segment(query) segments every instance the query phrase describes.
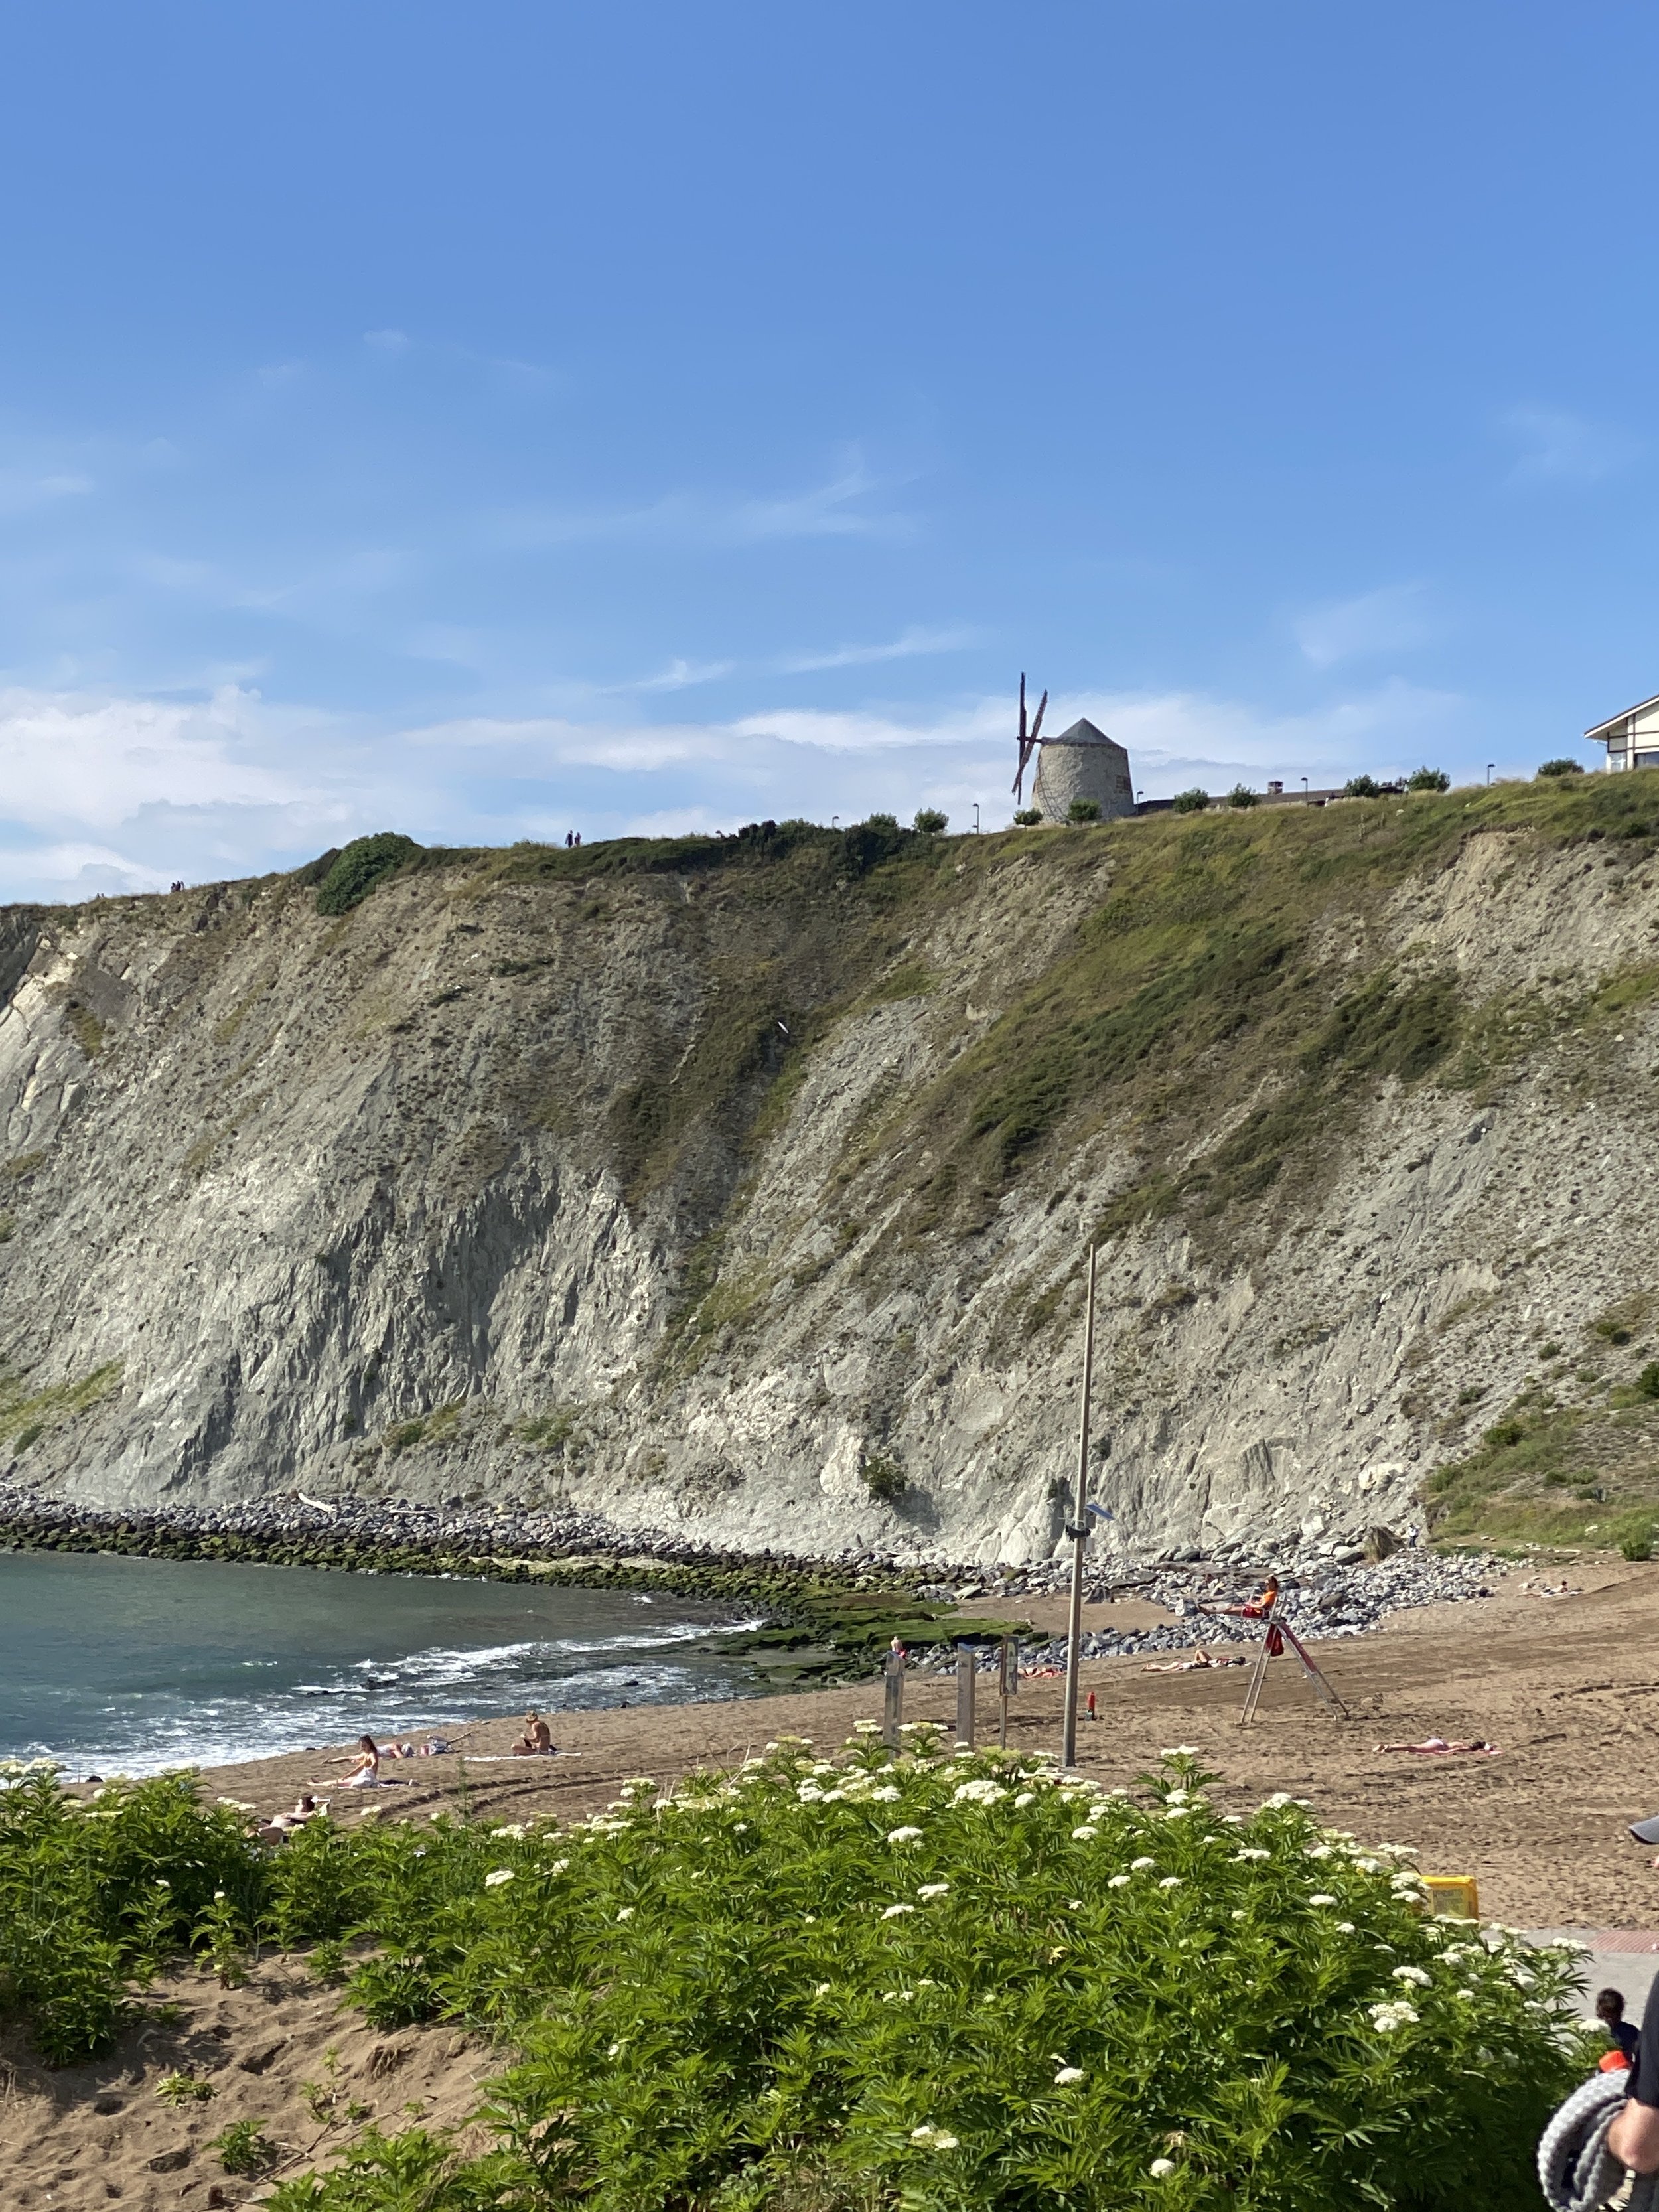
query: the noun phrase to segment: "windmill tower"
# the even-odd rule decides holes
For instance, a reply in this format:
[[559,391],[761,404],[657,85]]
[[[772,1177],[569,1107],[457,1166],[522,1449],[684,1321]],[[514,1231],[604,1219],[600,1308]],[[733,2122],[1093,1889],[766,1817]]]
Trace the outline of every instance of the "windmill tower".
[[1028,731],[1024,674],[1019,684],[1018,768],[1013,789],[1017,808],[1020,804],[1025,772],[1034,752],[1037,756],[1031,803],[1047,823],[1066,823],[1074,800],[1093,801],[1102,820],[1133,815],[1135,810],[1133,779],[1127,750],[1085,718],[1055,737],[1042,739],[1041,726],[1048,696],[1045,689]]

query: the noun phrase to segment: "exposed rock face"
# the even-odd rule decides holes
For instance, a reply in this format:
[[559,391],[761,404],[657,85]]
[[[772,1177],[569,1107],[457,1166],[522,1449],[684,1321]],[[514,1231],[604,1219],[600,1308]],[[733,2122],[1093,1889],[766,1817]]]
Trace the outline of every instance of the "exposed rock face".
[[603,874],[559,854],[465,855],[396,877],[337,921],[295,878],[0,917],[0,1472],[88,1502],[234,1501],[279,1493],[568,1502],[632,1528],[825,1555],[847,1547],[1016,1560],[1053,1550],[1074,1453],[1083,1246],[1103,1226],[1097,1417],[1112,1439],[1097,1481],[1124,1547],[1357,1540],[1371,1524],[1421,1525],[1423,1476],[1527,1381],[1544,1334],[1566,1341],[1652,1277],[1655,868],[1647,842],[1604,842],[1455,794],[1433,818],[1384,803],[1312,814],[928,842],[858,874],[832,842],[724,865]]

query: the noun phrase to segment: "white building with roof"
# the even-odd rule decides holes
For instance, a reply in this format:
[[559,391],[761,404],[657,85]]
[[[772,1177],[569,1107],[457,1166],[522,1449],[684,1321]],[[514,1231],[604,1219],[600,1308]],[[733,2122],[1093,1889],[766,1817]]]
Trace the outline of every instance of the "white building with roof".
[[1585,732],[1584,741],[1603,743],[1607,749],[1606,766],[1609,770],[1659,767],[1659,696],[1656,696]]

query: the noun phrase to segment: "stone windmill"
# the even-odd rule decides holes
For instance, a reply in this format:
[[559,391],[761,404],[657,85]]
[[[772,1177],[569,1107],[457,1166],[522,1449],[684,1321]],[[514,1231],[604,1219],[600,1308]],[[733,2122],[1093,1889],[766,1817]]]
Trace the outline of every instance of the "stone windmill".
[[1084,718],[1054,738],[1041,738],[1041,723],[1048,696],[1045,689],[1028,731],[1024,676],[1022,672],[1019,687],[1018,770],[1012,791],[1018,806],[1026,769],[1034,752],[1038,757],[1031,795],[1033,805],[1048,823],[1066,823],[1073,801],[1093,801],[1102,820],[1132,815],[1135,811],[1132,772],[1127,750]]

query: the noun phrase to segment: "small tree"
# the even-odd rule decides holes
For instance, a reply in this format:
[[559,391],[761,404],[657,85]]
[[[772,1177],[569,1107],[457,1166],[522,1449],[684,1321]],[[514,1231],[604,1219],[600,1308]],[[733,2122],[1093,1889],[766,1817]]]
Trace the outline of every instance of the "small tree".
[[938,835],[943,833],[948,826],[948,816],[940,811],[931,808],[923,808],[918,811],[915,817],[914,827],[917,832],[925,835]]
[[1352,798],[1374,798],[1380,795],[1380,787],[1370,775],[1363,774],[1348,781],[1344,788],[1344,795]]
[[1565,778],[1584,774],[1583,763],[1575,759],[1561,757],[1553,759],[1540,765],[1536,772],[1539,779],[1551,779]]
[[1098,822],[1101,817],[1101,809],[1098,802],[1086,799],[1075,799],[1070,803],[1067,811],[1067,821],[1073,823],[1086,823]]
[[1017,826],[1028,827],[1039,825],[1043,818],[1040,810],[1036,808],[1025,808],[1016,811],[1012,818]]
[[1258,803],[1257,795],[1242,782],[1234,787],[1228,795],[1227,803],[1230,807],[1239,809],[1255,807]]
[[1443,770],[1425,765],[1413,771],[1407,780],[1407,789],[1413,792],[1446,792],[1450,787],[1450,776]]
[[1172,811],[1182,813],[1206,810],[1210,803],[1210,797],[1206,791],[1197,786],[1174,795],[1171,802]]

